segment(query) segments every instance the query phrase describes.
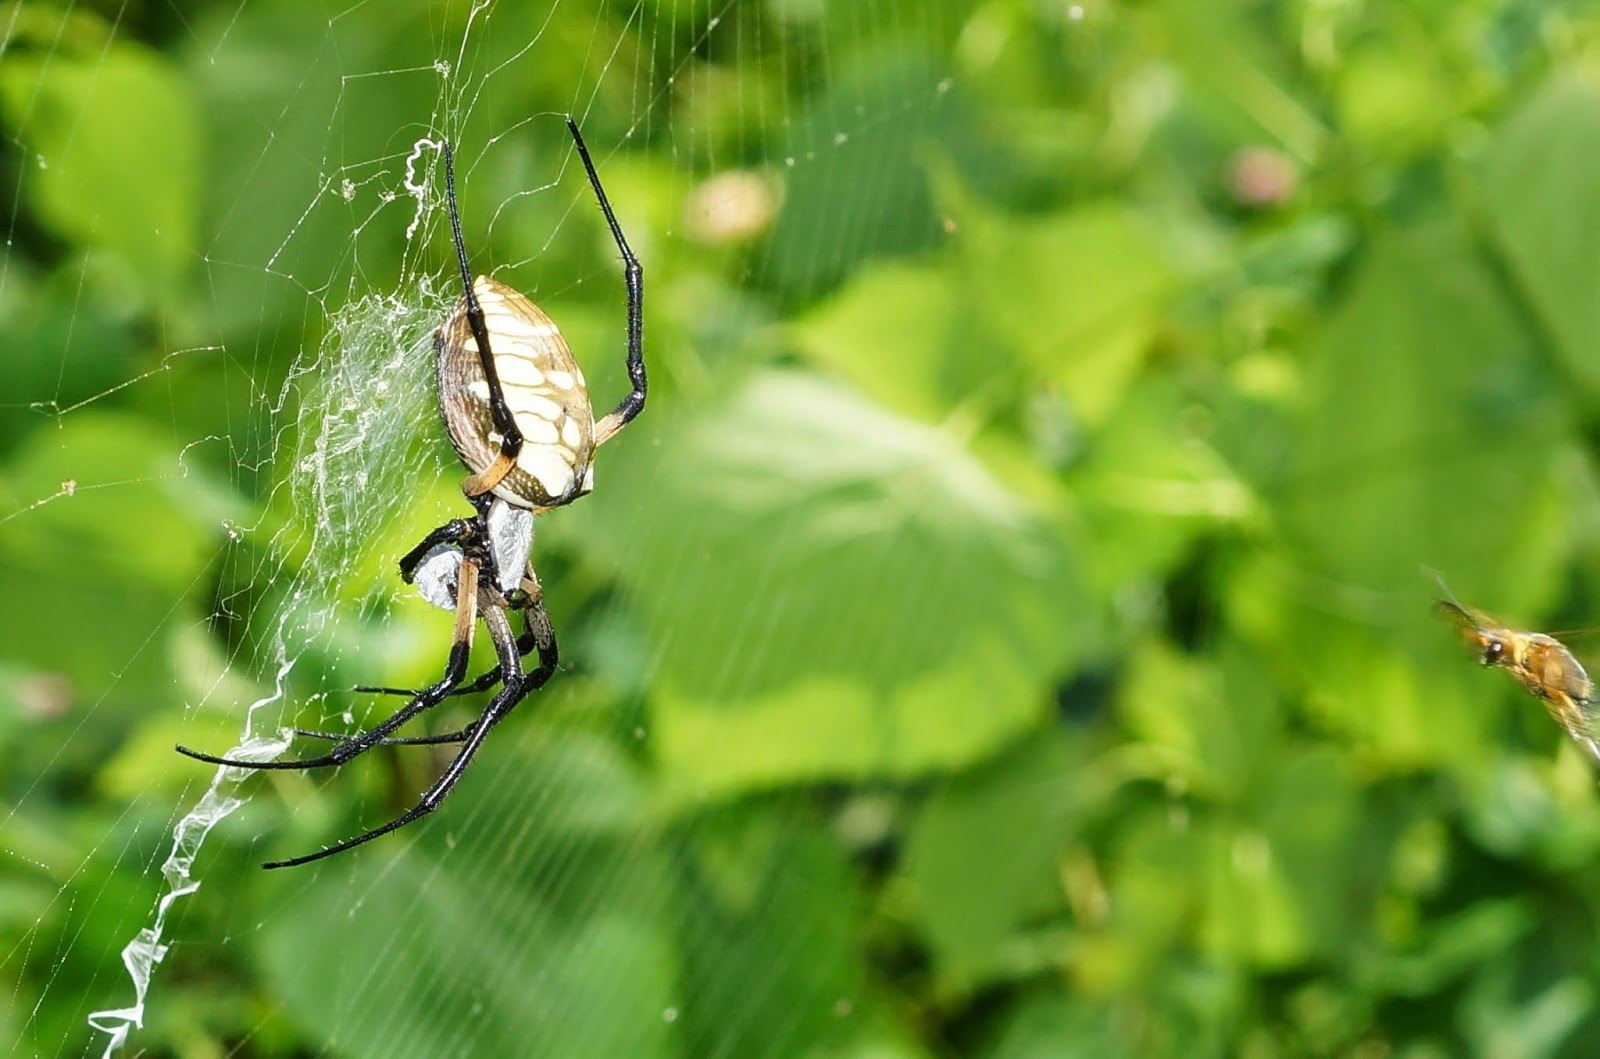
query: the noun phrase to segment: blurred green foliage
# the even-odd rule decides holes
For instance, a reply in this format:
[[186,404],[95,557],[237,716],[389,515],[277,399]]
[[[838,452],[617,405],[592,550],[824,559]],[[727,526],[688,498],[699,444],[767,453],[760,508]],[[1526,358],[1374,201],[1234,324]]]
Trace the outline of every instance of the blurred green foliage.
[[595,495],[542,521],[537,556],[566,657],[562,674],[502,728],[446,808],[426,825],[307,871],[255,869],[399,812],[443,762],[425,752],[375,754],[329,778],[275,774],[204,846],[198,894],[177,905],[137,1048],[156,1055],[936,1056],[1585,1056],[1600,1033],[1600,794],[1593,771],[1511,681],[1478,670],[1429,610],[1437,570],[1461,598],[1530,628],[1592,625],[1600,579],[1600,241],[1600,21],[1583,0],[959,0],[402,3],[63,4],[0,3],[0,200],[8,204],[0,282],[0,1035],[18,1055],[99,1054],[85,1014],[131,999],[117,953],[150,920],[173,824],[211,779],[170,744],[225,747],[276,679],[279,620],[331,570],[345,617],[298,649],[285,721],[354,726],[383,708],[343,688],[433,679],[449,621],[398,587],[392,563],[426,528],[463,509],[432,408],[350,390],[392,418],[333,483],[370,513],[307,532],[298,384],[380,351],[338,312],[449,264],[436,209],[412,242],[404,160],[424,135],[457,141],[472,254],[561,320],[603,406],[622,390],[622,300],[611,249],[554,115],[577,111],[647,275],[651,406],[602,458]]

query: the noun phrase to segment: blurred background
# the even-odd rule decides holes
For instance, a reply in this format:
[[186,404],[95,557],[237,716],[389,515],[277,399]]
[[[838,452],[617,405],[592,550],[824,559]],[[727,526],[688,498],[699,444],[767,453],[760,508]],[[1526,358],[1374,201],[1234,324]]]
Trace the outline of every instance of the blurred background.
[[[1593,625],[1600,568],[1600,20],[1583,0],[597,0],[367,3],[10,0],[0,24],[0,1036],[13,1056],[101,1055],[89,1014],[136,1003],[121,954],[178,886],[130,1054],[186,1056],[1098,1057],[1102,1056],[1588,1056],[1600,1031],[1600,792],[1593,769],[1505,674],[1482,670],[1430,607],[1440,588],[1524,628]],[[407,808],[448,759],[441,747],[380,750],[331,774],[255,776],[235,786],[171,751],[175,741],[219,752],[292,723],[349,731],[396,707],[351,686],[428,683],[442,670],[451,622],[400,584],[394,563],[428,528],[466,511],[433,399],[430,334],[455,296],[435,146],[453,140],[474,267],[529,293],[563,326],[603,411],[624,393],[621,270],[560,118],[576,114],[645,273],[650,406],[600,457],[594,495],[541,519],[535,555],[563,648],[563,670],[499,729],[440,814],[354,853],[282,873],[256,867],[359,832]],[[421,729],[457,727],[481,700],[457,700]]]

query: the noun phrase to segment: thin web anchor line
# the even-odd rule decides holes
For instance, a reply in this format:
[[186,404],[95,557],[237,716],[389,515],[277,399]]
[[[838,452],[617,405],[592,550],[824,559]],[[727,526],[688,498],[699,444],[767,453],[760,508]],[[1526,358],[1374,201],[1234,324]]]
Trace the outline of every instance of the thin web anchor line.
[[[172,847],[160,870],[167,886],[159,900],[153,922],[139,931],[123,949],[120,957],[135,987],[132,1005],[92,1012],[87,1017],[88,1025],[109,1037],[101,1059],[110,1059],[123,1047],[133,1030],[143,1026],[146,998],[154,969],[166,956],[170,946],[163,942],[166,920],[175,902],[199,889],[200,882],[191,871],[208,832],[245,802],[231,792],[248,773],[245,769],[218,768],[205,794],[174,828]],[[230,755],[251,760],[266,760],[279,756],[289,745],[286,738],[260,739],[247,734],[247,737]],[[283,663],[277,672],[274,691],[250,705],[247,716],[253,716],[257,709],[283,698],[285,680],[295,663],[293,659]]]
[[[361,470],[379,462],[379,454],[392,452],[416,417],[393,411],[410,407],[399,384],[420,377],[414,366],[431,353],[433,319],[443,316],[444,306],[423,276],[418,289],[426,304],[419,312],[388,298],[361,300],[335,317],[324,352],[322,383],[302,407],[302,429],[314,439],[289,481],[299,509],[316,513],[311,558],[301,576],[315,582],[336,579],[334,567],[319,566],[322,540],[368,540],[394,509],[369,498],[401,496],[400,491],[362,476]],[[232,792],[250,771],[220,767],[203,797],[174,828],[172,848],[161,869],[165,884],[153,921],[125,946],[120,956],[135,989],[132,1005],[90,1013],[88,1025],[110,1037],[101,1059],[111,1059],[142,1024],[153,972],[170,948],[164,940],[168,912],[175,902],[199,889],[193,868],[200,846],[211,829],[245,803]],[[288,737],[266,738],[255,734],[254,720],[259,709],[285,700],[287,678],[298,655],[289,645],[306,642],[306,632],[325,627],[328,614],[301,612],[299,593],[279,616],[275,643],[279,664],[272,691],[248,706],[241,745],[228,752],[231,757],[263,761],[281,755],[290,745]],[[387,417],[375,418],[349,395],[385,393]],[[369,502],[356,503],[357,492]]]

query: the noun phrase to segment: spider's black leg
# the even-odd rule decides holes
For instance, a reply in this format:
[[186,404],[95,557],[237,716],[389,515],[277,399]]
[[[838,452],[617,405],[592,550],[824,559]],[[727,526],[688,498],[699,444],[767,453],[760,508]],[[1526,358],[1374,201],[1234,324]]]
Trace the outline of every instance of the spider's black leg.
[[[521,606],[525,613],[526,631],[515,640],[518,657],[525,657],[537,648],[541,650],[541,662],[544,656],[541,636],[550,635],[548,617],[544,612],[542,602],[542,590],[536,574],[530,565],[525,573],[520,587],[529,601]],[[469,682],[451,690],[450,696],[466,695],[488,690],[501,680],[501,667],[497,664]],[[416,694],[416,689],[365,685],[353,688],[356,693],[408,696]],[[297,730],[301,734],[324,738],[329,736],[318,733]],[[534,613],[535,608],[541,617],[536,620]]]
[[[268,869],[296,866],[317,861],[363,844],[415,821],[435,810],[458,782],[494,725],[511,711],[533,688],[540,672],[547,681],[548,674],[542,660],[537,674],[523,675],[509,626],[501,607],[485,607],[483,616],[507,677],[501,690],[488,705],[478,720],[464,735],[461,748],[441,775],[413,808],[385,824],[315,853],[280,861],[268,862],[262,866]],[[547,670],[553,673],[553,639],[551,640],[552,661]]]
[[[462,696],[481,692],[491,688],[501,681],[502,671],[498,663],[469,682],[458,686],[449,692],[450,697]],[[418,689],[363,685],[352,688],[356,693],[398,696],[412,696],[419,693]],[[519,656],[525,657],[539,647],[539,641],[536,634],[531,630],[520,635],[515,641]],[[321,738],[344,738],[310,731],[296,729],[296,733]],[[384,745],[401,745],[411,741],[407,740],[386,741]]]
[[[480,512],[479,520],[455,519],[433,530],[401,559],[398,564],[403,581],[408,584],[414,583],[418,566],[433,548],[444,543],[462,544],[476,533],[482,533],[483,511],[487,510],[488,503],[477,502]],[[410,697],[422,694],[424,689],[358,685],[352,689],[358,693],[372,693]],[[448,694],[457,695],[484,690],[493,685],[494,680],[485,680],[485,673],[466,687],[454,687]],[[316,738],[345,738],[296,728],[296,733]]]
[[[501,681],[501,668],[496,664],[472,680],[455,688],[449,693],[452,697],[473,694],[487,690]],[[352,688],[356,693],[401,696],[411,696],[417,694],[417,689],[413,689],[383,686],[370,686],[362,685]],[[517,649],[520,656],[527,656],[537,647],[537,641],[531,631],[523,633],[516,641]],[[316,735],[317,733],[301,732],[301,734]]]
[[[516,652],[519,659],[526,657],[531,651],[538,650],[539,666],[528,676],[534,688],[541,688],[553,675],[560,659],[553,627],[543,601],[542,586],[530,562],[525,570],[519,587],[523,596],[520,606],[524,616],[524,632],[515,641]],[[500,665],[478,677],[476,682],[489,686],[502,670]]]
[[480,747],[490,728],[528,690],[520,680],[509,681],[487,708],[477,728],[465,741],[462,747],[445,771],[412,809],[383,825],[315,853],[263,864],[264,868],[273,869],[307,864],[356,847],[415,821],[435,810],[458,781]]
[[[515,649],[519,657],[526,655],[536,647],[539,654],[539,666],[526,676],[529,692],[543,687],[555,673],[559,660],[559,651],[553,628],[540,598],[534,597],[526,613],[527,629],[515,642]],[[420,737],[384,739],[380,745],[388,746],[407,745],[432,745],[463,742],[475,730],[479,722],[476,721],[456,731]],[[481,676],[477,682],[487,687],[500,678],[501,668],[497,666]],[[344,737],[331,734],[297,730],[297,734],[326,739],[339,739]],[[484,616],[493,637],[495,628],[490,616],[491,612],[486,611]]]
[[260,770],[305,769],[340,765],[379,744],[394,731],[421,713],[437,705],[465,676],[477,614],[478,588],[478,567],[475,561],[467,559],[462,562],[459,573],[455,630],[446,673],[440,681],[418,693],[413,700],[379,725],[345,739],[326,755],[305,759],[261,761],[244,761],[206,754],[180,745],[175,748],[179,753],[212,764]]
[[[471,726],[458,732],[416,737],[397,737],[381,739],[376,745],[385,747],[446,744],[461,742],[464,738],[463,732],[471,731]],[[344,733],[335,733],[296,728],[292,731],[299,736],[335,742],[347,740],[348,735]]]
[[500,452],[492,465],[479,473],[470,475],[463,483],[462,490],[471,498],[491,491],[513,468],[523,442],[523,436],[507,403],[497,374],[483,312],[476,296],[460,223],[453,169],[453,152],[447,141],[442,149],[446,173],[446,197],[466,305],[466,319],[477,348],[480,363],[489,391],[490,415],[496,431],[501,435]]
[[594,432],[595,446],[602,445],[643,410],[647,392],[646,368],[643,360],[642,339],[643,269],[628,244],[617,220],[578,127],[570,114],[566,120],[578,153],[624,263],[624,277],[627,296],[627,368],[632,388],[630,392],[616,407],[596,424]]
[[543,602],[542,595],[536,579],[530,574],[522,584],[529,594],[524,616],[526,631],[515,643],[520,656],[529,652],[522,644],[529,640],[538,652],[539,666],[525,677],[534,689],[542,688],[554,674],[559,662],[559,651],[553,627]]

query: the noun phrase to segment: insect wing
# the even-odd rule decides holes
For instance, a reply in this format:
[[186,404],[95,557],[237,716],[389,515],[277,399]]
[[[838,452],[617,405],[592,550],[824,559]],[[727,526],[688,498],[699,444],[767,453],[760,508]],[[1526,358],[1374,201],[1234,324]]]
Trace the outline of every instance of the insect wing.
[[1435,605],[1437,610],[1449,619],[1468,642],[1476,642],[1480,633],[1486,629],[1495,627],[1499,624],[1485,613],[1465,606],[1451,599],[1441,599]]

